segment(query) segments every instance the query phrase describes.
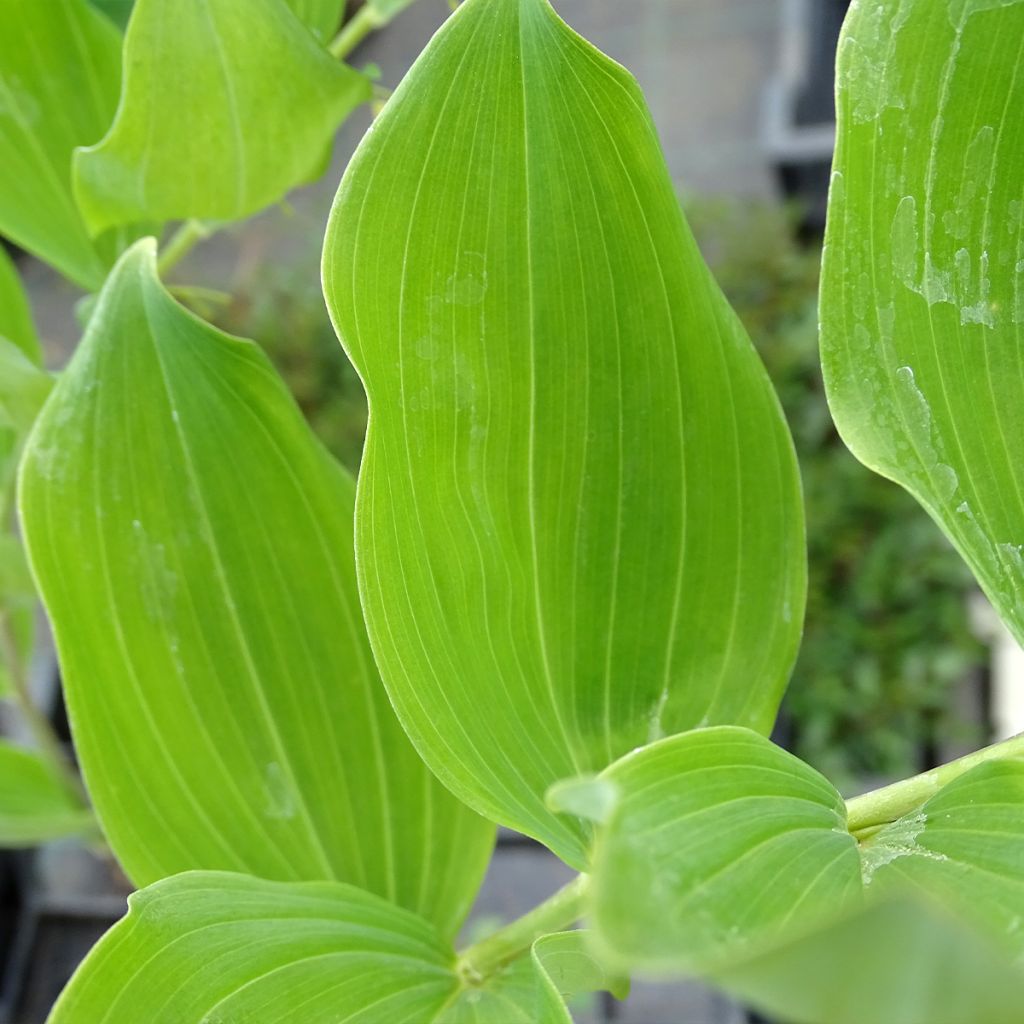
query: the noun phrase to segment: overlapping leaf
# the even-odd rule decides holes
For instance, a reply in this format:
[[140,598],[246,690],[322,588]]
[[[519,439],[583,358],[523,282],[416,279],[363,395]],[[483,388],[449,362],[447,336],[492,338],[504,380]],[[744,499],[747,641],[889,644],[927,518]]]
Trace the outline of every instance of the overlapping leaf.
[[744,958],[717,974],[715,980],[738,997],[793,1024],[862,1024],[866,1021],[897,1024],[1018,1024],[1024,983],[1024,970],[1012,963],[1000,947],[929,904],[905,901],[876,904],[820,929],[791,937]]
[[763,944],[797,926],[822,918],[860,899],[861,874],[856,842],[845,828],[845,807],[839,794],[823,777],[791,755],[749,730],[720,726],[666,739],[622,759],[601,775],[600,782],[612,789],[612,801],[595,849],[591,901],[592,921],[600,947],[620,966],[673,973],[701,971],[754,944]]
[[923,891],[975,921],[977,925],[1003,942],[1018,957],[1024,950],[1024,761],[992,761],[978,766],[941,790],[921,807],[878,832],[863,844],[865,880],[870,891],[912,888]]
[[704,723],[734,722],[768,730],[795,651],[803,606],[802,516],[791,444],[766,377],[740,327],[704,266],[681,215],[644,101],[633,79],[561,24],[545,0],[467,0],[429,46],[362,145],[343,180],[328,231],[323,278],[336,326],[368,389],[372,418],[361,476],[357,535],[362,594],[378,662],[404,724],[433,768],[469,803],[547,843],[574,865],[584,863],[585,827],[545,809],[542,794],[558,778],[599,769],[642,742]]
[[823,359],[831,408],[843,437],[862,462],[910,489],[952,538],[1018,640],[1024,640],[1024,355],[1024,177],[1019,156],[1024,148],[1024,3],[1019,0],[897,0],[852,6],[840,47],[838,74],[839,139],[831,197],[821,304]]
[[171,9],[161,0],[137,0],[124,42],[126,71],[121,104],[109,132],[98,143],[75,153],[75,193],[92,231],[135,221],[185,218],[236,219],[253,213],[319,173],[336,127],[354,107],[370,97],[370,84],[364,76],[330,57],[283,0],[179,0]]
[[159,882],[129,898],[129,915],[109,932],[79,969],[51,1016],[49,1024],[134,1024],[233,1024],[247,1020],[279,1024],[535,1024],[572,1024],[564,1004],[537,955],[523,960],[476,987],[458,976],[453,951],[425,921],[355,887],[333,883],[273,883],[228,873],[192,872]]
[[303,23],[308,27],[318,41],[322,44],[328,43],[340,26],[346,6],[345,0],[286,0],[289,6]]
[[339,1021],[398,1024],[428,1024],[457,991],[450,955],[427,922],[355,887],[331,883],[274,883],[232,874],[197,872],[168,879],[129,897],[129,915],[111,930],[82,965],[50,1016],[50,1024],[235,1024],[246,1020],[281,1024],[335,1024]]
[[74,147],[94,142],[107,130],[117,106],[121,74],[121,33],[85,0],[47,0],[43,2],[0,0],[0,232],[52,265],[84,288],[98,288],[121,240],[111,235],[93,242],[74,203],[71,186],[71,160]]
[[456,802],[422,764],[399,727],[374,668],[359,612],[352,553],[353,483],[316,442],[268,361],[253,344],[221,334],[177,305],[155,277],[155,245],[149,239],[128,250],[104,289],[82,344],[42,414],[24,456],[21,511],[32,562],[55,631],[78,753],[103,827],[130,876],[140,885],[189,868],[228,869],[283,880],[336,879],[361,885],[433,920],[446,935],[456,928],[476,890],[493,838],[492,828]]
[[41,361],[41,351],[27,298],[22,287],[18,272],[6,249],[0,244],[0,337],[7,339],[19,348],[30,360],[38,365]]
[[69,792],[47,763],[36,753],[0,740],[0,847],[29,846],[68,835],[88,834],[94,827],[92,815]]

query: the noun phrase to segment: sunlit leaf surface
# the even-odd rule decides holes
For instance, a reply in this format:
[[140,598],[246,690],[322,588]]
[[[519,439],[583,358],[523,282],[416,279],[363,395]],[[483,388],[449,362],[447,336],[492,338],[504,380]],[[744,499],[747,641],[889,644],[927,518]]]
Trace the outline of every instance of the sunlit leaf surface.
[[841,43],[838,70],[839,140],[831,195],[821,307],[823,358],[831,407],[844,439],[863,462],[911,490],[952,538],[1018,640],[1024,640],[1024,208],[1024,2],[1020,0],[894,0],[853,5]]
[[544,0],[467,0],[426,50],[362,145],[343,180],[329,226],[324,259],[325,290],[338,331],[368,389],[372,420],[361,474],[357,537],[362,595],[378,663],[403,722],[431,766],[466,802],[547,843],[572,864],[583,865],[586,828],[545,808],[542,794],[557,779],[599,769],[638,744],[703,723],[733,722],[769,730],[797,646],[805,591],[802,515],[791,443],[762,366],[703,264],[679,209],[647,109],[633,78],[567,29]]
[[129,897],[130,914],[109,932],[83,963],[48,1020],[52,1024],[240,1024],[244,1022],[284,1024],[429,1024],[457,989],[449,954],[427,922],[355,887],[329,883],[271,883],[235,874],[196,872],[166,880]]
[[90,289],[98,287],[115,254],[117,239],[111,236],[93,242],[72,197],[71,160],[74,147],[95,142],[107,130],[116,109],[120,85],[121,37],[115,26],[83,0],[0,0],[0,232],[52,265],[81,286]]
[[454,800],[423,766],[398,725],[373,665],[355,594],[352,533],[353,483],[316,442],[282,383],[255,344],[223,335],[178,306],[156,279],[153,240],[145,240],[125,254],[102,293],[85,338],[46,406],[26,451],[21,492],[23,520],[34,570],[55,631],[77,748],[104,829],[131,878],[140,885],[192,868],[236,870],[279,880],[335,879],[358,884],[423,914],[451,934],[477,890],[494,830]]
[[137,0],[125,38],[125,87],[116,119],[102,140],[74,155],[75,193],[92,230],[135,221],[186,218],[234,219],[248,216],[319,174],[335,129],[353,108],[370,97],[370,83],[364,76],[329,56],[283,0],[177,0],[172,9],[162,0]]

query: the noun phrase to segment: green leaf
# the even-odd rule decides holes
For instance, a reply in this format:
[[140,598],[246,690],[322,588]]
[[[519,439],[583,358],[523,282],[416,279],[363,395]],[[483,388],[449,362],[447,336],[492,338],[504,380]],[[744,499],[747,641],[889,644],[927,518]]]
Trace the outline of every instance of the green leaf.
[[254,344],[221,334],[174,302],[155,276],[155,242],[144,239],[123,256],[105,287],[79,349],[46,406],[24,454],[20,505],[31,562],[55,632],[78,753],[103,828],[130,877],[140,885],[192,868],[233,870],[284,881],[334,879],[355,883],[428,917],[447,935],[455,931],[475,893],[493,841],[493,829],[455,801],[425,768],[399,726],[373,665],[356,594],[352,546],[353,482],[316,441],[267,359]]
[[877,904],[827,927],[785,941],[719,973],[715,982],[746,1001],[793,1024],[862,1024],[866,1021],[904,1024],[1019,1024],[1024,973],[998,948],[953,919],[923,904],[903,902]]
[[83,0],[48,0],[44,2],[0,0],[0,232],[52,265],[83,288],[97,288],[113,260],[119,239],[111,235],[94,242],[89,236],[71,193],[71,155],[75,147],[95,141],[108,127],[116,109],[120,87],[121,37],[116,28]]
[[0,407],[9,422],[21,433],[26,433],[33,423],[53,387],[54,379],[43,370],[17,345],[0,335]]
[[524,959],[478,988],[468,986],[455,974],[455,955],[427,922],[357,888],[335,883],[279,883],[219,872],[193,872],[166,879],[129,897],[129,914],[107,934],[80,967],[49,1018],[48,1024],[137,1024],[232,1024],[272,1022],[276,1024],[525,1024],[572,1024],[560,997],[536,960]]
[[621,759],[603,774],[619,791],[619,802],[599,835],[594,854],[590,921],[600,948],[614,966],[672,973],[703,971],[755,943],[762,944],[804,922],[816,920],[860,898],[861,874],[856,842],[846,829],[845,804],[831,785],[818,773],[753,731],[720,726],[669,738]]
[[919,809],[881,830],[861,845],[865,879],[869,892],[911,888],[927,892],[945,905],[952,906],[986,932],[999,938],[1016,957],[1024,953],[1024,863],[1020,854],[1024,846],[1024,762],[1009,760],[983,763],[942,789]]
[[545,958],[537,953],[539,940],[534,945],[531,956],[522,958],[512,963],[482,985],[468,988],[438,1017],[437,1024],[573,1024],[559,989],[547,969]]
[[302,22],[306,25],[321,44],[327,44],[338,31],[342,21],[346,5],[345,0],[286,0],[288,5]]
[[122,30],[126,27],[133,7],[134,0],[90,0],[93,6],[102,12]]
[[547,935],[537,940],[533,947],[533,955],[564,999],[569,1000],[580,994],[607,991],[622,1001],[629,995],[629,980],[610,974],[591,952],[591,937],[586,931],[578,930]]
[[130,897],[128,917],[113,927],[83,963],[55,1007],[48,1024],[139,1024],[235,1024],[273,1021],[277,1024],[335,1024],[339,1021],[366,1024],[428,1024],[457,989],[450,955],[426,921],[351,886],[329,883],[275,883],[237,875],[204,872],[186,874],[162,881]]
[[1024,2],[1018,0],[903,0],[852,6],[843,36],[838,65],[839,138],[831,198],[821,305],[823,359],[832,413],[847,444],[866,465],[905,486],[927,509],[959,548],[1018,641],[1024,639],[1024,433],[1019,429],[1022,398],[1020,354],[1024,328],[1024,197],[1019,157],[1024,139]]
[[793,450],[774,395],[749,342],[706,269],[682,217],[649,115],[634,79],[571,32],[543,0],[467,0],[432,41],[364,141],[343,179],[330,222],[324,257],[325,289],[336,327],[368,389],[372,417],[360,481],[357,544],[364,606],[378,663],[403,723],[432,767],[461,798],[499,821],[542,840],[576,867],[585,863],[586,828],[545,808],[542,795],[558,779],[594,771],[648,740],[706,723],[738,722],[766,732],[770,727],[798,643],[805,579],[802,514]]
[[0,740],[0,847],[27,847],[66,836],[86,834],[94,828],[92,815],[73,799],[46,762],[34,752]]
[[5,247],[0,243],[0,338],[6,338],[20,349],[28,359],[37,365],[41,363],[42,357],[40,345],[32,318],[30,307],[16,268]]
[[125,40],[126,75],[120,107],[107,135],[97,144],[75,152],[74,169],[76,195],[92,231],[133,221],[195,218],[230,220],[244,217],[283,197],[287,191],[319,175],[336,126],[372,92],[368,79],[332,58],[310,35],[283,0],[178,0],[170,18],[164,0],[137,0]]

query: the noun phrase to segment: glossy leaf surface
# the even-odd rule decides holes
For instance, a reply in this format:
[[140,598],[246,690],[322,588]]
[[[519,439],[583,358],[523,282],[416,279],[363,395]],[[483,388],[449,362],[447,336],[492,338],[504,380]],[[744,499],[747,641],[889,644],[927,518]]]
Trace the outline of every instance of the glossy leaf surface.
[[862,1024],[866,1021],[893,1024],[1014,1024],[1020,1020],[1020,1000],[1024,985],[1024,971],[1012,964],[1001,949],[929,905],[905,902],[880,903],[827,927],[785,941],[720,973],[715,980],[740,998],[793,1024]]
[[30,360],[38,365],[41,361],[41,349],[34,325],[30,308],[16,267],[4,247],[0,244],[0,337],[7,339],[19,348]]
[[384,1024],[428,1024],[456,990],[450,955],[426,922],[354,887],[329,883],[272,883],[234,874],[185,873],[130,896],[128,916],[108,933],[79,969],[48,1020],[52,1024],[239,1024],[244,1021],[284,1024]]
[[591,922],[600,946],[618,966],[673,973],[701,971],[756,943],[761,945],[801,924],[831,914],[861,897],[861,874],[856,842],[846,831],[844,801],[826,779],[788,753],[748,730],[720,726],[672,737],[621,759],[601,776],[617,792],[617,802],[599,834],[593,865]]
[[107,135],[94,145],[75,153],[75,193],[92,230],[135,221],[185,218],[236,219],[255,212],[318,174],[336,128],[352,109],[371,95],[368,79],[328,56],[283,0],[178,0],[171,11],[162,0],[137,0],[126,35],[124,90],[117,116]]
[[27,847],[65,836],[88,833],[94,826],[92,815],[73,798],[43,759],[34,752],[0,740],[0,847]]
[[368,389],[372,417],[360,481],[357,540],[363,600],[378,663],[403,722],[432,768],[468,803],[548,844],[573,865],[583,865],[586,829],[545,809],[542,794],[558,779],[598,769],[641,743],[703,723],[733,722],[769,729],[796,649],[805,591],[802,516],[792,447],[764,370],[703,264],[680,212],[649,115],[633,78],[567,29],[544,0],[467,0],[427,48],[362,145],[343,180],[329,226],[324,258],[325,289],[336,327]]
[[952,782],[913,813],[886,827],[863,844],[864,875],[870,892],[909,888],[926,892],[942,904],[954,907],[984,930],[999,938],[1018,957],[1024,950],[1024,762],[1009,760],[984,763]]
[[832,411],[847,445],[872,469],[902,484],[922,502],[956,544],[1017,639],[1024,640],[1024,397],[1021,362],[1024,337],[1024,183],[1019,156],[1024,149],[1024,2],[1017,0],[898,0],[852,6],[840,48],[838,71],[839,140],[831,195],[821,307],[823,359]]
[[361,885],[429,918],[447,935],[457,928],[477,888],[493,839],[493,829],[455,801],[426,769],[401,731],[373,665],[356,595],[352,547],[353,483],[315,440],[283,385],[255,344],[223,335],[178,306],[155,277],[155,243],[144,239],[123,256],[102,293],[84,340],[47,404],[25,453],[21,491],[22,516],[33,567],[55,631],[77,749],[103,827],[128,873],[138,885],[193,868],[234,870],[279,880],[336,879]]
[[71,163],[73,148],[98,140],[109,127],[117,105],[120,85],[121,37],[114,25],[83,0],[47,0],[43,2],[0,0],[0,232],[53,266],[84,288],[98,288],[113,257],[116,240],[109,237],[93,242],[71,195]]

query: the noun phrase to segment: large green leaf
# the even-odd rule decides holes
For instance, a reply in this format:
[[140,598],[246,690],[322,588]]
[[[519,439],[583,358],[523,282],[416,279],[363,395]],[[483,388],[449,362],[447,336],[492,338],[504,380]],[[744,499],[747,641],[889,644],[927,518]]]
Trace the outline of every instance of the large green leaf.
[[911,490],[952,538],[1018,640],[1024,640],[1024,395],[1021,372],[1024,331],[1024,187],[1020,158],[1024,145],[1024,2],[1020,0],[894,0],[852,6],[840,48],[838,78],[839,139],[831,197],[821,304],[823,359],[832,411],[845,440],[862,462]]
[[177,0],[172,15],[164,0],[137,0],[124,42],[126,71],[121,105],[107,135],[99,142],[74,154],[75,193],[92,230],[147,219],[204,218],[228,220],[244,217],[281,198],[290,189],[318,176],[336,127],[355,106],[369,98],[371,87],[367,78],[330,57],[282,0]]
[[701,971],[754,944],[763,944],[801,924],[824,917],[860,898],[861,872],[856,842],[847,831],[843,799],[821,775],[758,734],[734,727],[717,727],[668,738],[624,758],[603,773],[600,781],[612,789],[614,800],[601,829],[594,855],[590,913],[596,936],[610,961],[624,967],[671,973]]
[[129,897],[129,915],[109,932],[78,970],[49,1019],[49,1024],[200,1024],[389,1024],[572,1024],[567,1011],[538,958],[524,959],[477,988],[458,977],[453,951],[425,921],[357,888],[334,883],[275,883],[227,873],[193,872],[165,880]]
[[0,243],[0,337],[7,339],[15,345],[32,361],[38,365],[42,359],[40,345],[33,322],[30,308],[19,277],[18,272],[5,247]]
[[50,1024],[240,1024],[385,1024],[428,1024],[458,989],[449,954],[427,922],[355,887],[331,883],[273,883],[237,875],[204,872],[180,875],[130,896],[128,916],[108,933],[79,969],[49,1018]]
[[863,844],[864,875],[869,891],[913,888],[922,890],[947,905],[954,906],[981,928],[1000,939],[1019,957],[1024,950],[1024,761],[993,761],[977,766],[939,792],[917,810],[881,830]]
[[52,265],[80,285],[90,289],[98,287],[113,258],[118,238],[108,237],[92,242],[73,199],[71,188],[71,160],[74,147],[95,141],[106,131],[115,112],[120,87],[121,37],[116,28],[84,0],[0,0],[0,232]]
[[746,337],[703,264],[682,217],[642,95],[630,76],[567,29],[544,0],[467,0],[430,44],[359,149],[343,180],[330,221],[324,257],[325,289],[337,329],[367,387],[372,415],[360,483],[357,538],[362,596],[378,663],[400,716],[424,757],[461,798],[503,822],[541,839],[574,865],[584,864],[585,831],[581,823],[552,815],[541,802],[547,786],[566,776],[599,769],[639,744],[704,723],[734,722],[769,729],[796,649],[805,594],[802,513],[791,443],[769,383]]
[[1024,976],[1019,964],[1012,964],[1002,949],[929,905],[902,901],[875,905],[821,929],[788,938],[740,960],[718,974],[715,980],[735,995],[792,1024],[1019,1024]]
[[279,880],[336,879],[358,884],[425,915],[450,934],[459,924],[476,890],[493,838],[492,828],[456,802],[422,764],[398,725],[373,665],[356,596],[352,546],[353,482],[315,441],[290,396],[256,345],[218,333],[177,304],[156,279],[154,241],[144,239],[123,256],[101,294],[85,338],[43,412],[24,455],[20,506],[32,564],[55,631],[78,753],[103,827],[128,873],[140,885],[191,868],[235,870]]
[[0,847],[30,846],[65,836],[89,833],[94,827],[92,815],[68,791],[46,762],[36,753],[0,740]]

